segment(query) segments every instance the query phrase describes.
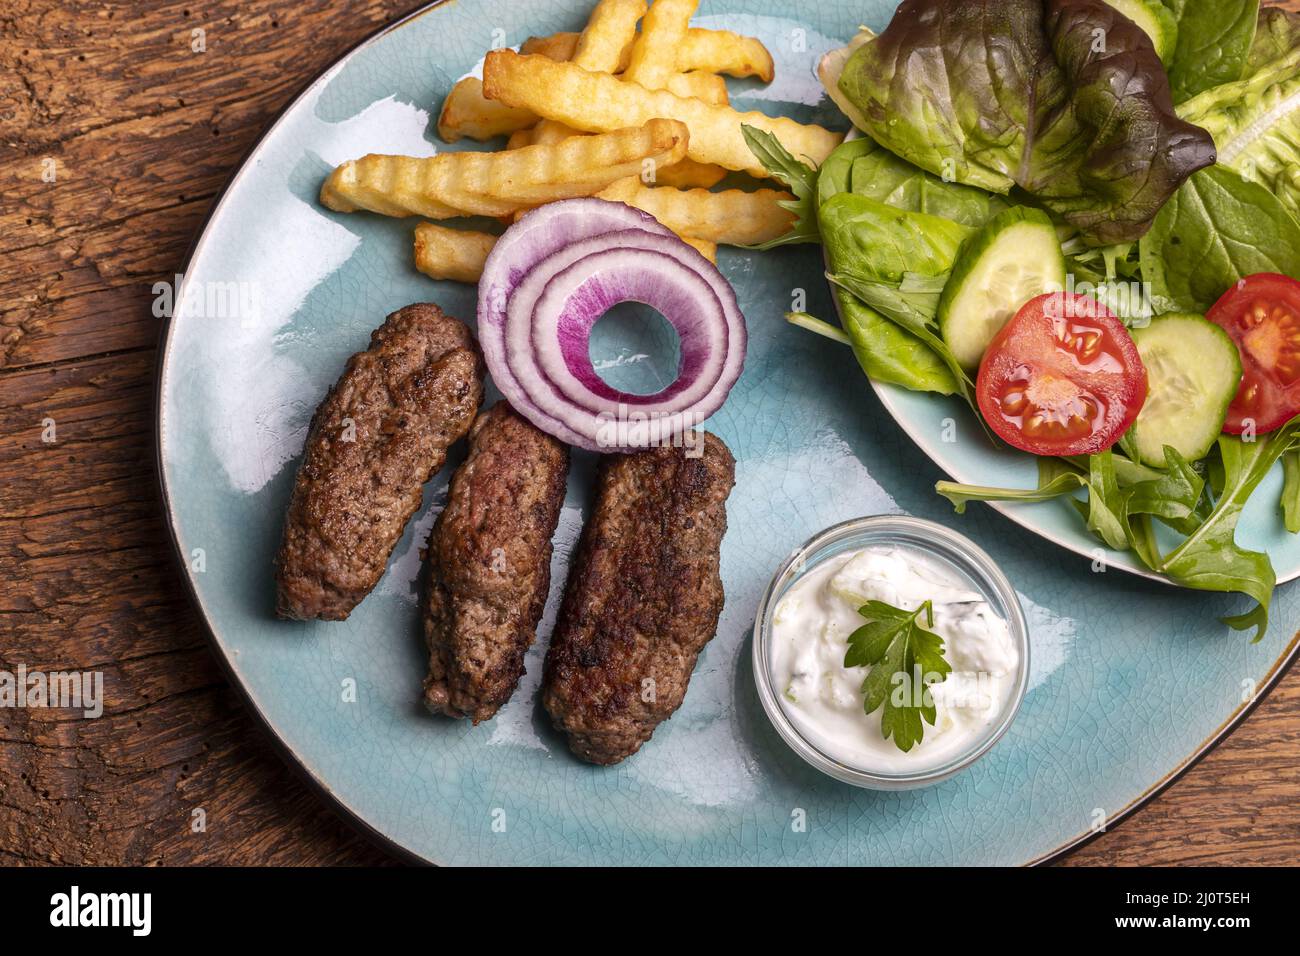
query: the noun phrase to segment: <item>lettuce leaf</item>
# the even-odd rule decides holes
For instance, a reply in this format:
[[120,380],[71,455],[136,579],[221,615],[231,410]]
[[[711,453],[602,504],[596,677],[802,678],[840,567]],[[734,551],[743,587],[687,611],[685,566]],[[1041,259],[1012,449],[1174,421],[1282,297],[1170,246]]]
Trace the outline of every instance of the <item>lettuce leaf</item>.
[[1162,64],[1144,31],[1100,0],[904,0],[887,30],[854,52],[840,76],[839,89],[860,111],[871,137],[895,153],[936,176],[1004,194],[1017,185],[1095,243],[1104,245],[1133,240],[1144,234],[1155,214],[1189,174],[1215,161],[1211,136],[1175,115]]
[[1211,88],[1182,104],[1178,111],[1181,117],[1206,129],[1215,140],[1219,163],[1263,184],[1295,215],[1300,216],[1300,17],[1277,10],[1284,16],[1267,18],[1263,22],[1243,79]]

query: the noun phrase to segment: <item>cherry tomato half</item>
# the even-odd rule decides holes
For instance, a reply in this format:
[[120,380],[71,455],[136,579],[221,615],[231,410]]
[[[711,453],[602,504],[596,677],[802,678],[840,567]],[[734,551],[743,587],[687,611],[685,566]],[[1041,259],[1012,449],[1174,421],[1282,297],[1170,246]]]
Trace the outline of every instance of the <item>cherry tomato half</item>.
[[1040,295],[1026,303],[992,340],[981,362],[975,387],[979,409],[994,432],[1014,447],[1040,455],[1061,456],[1091,454],[1111,447],[1134,422],[1147,395],[1146,373],[1135,344],[1122,322],[1094,298],[1062,292]]
[[1241,356],[1243,375],[1238,391],[1230,406],[1223,431],[1240,435],[1253,420],[1255,433],[1265,433],[1277,428],[1300,412],[1300,282],[1281,274],[1261,273],[1241,279],[1213,305],[1206,317],[1222,327],[1235,341]]

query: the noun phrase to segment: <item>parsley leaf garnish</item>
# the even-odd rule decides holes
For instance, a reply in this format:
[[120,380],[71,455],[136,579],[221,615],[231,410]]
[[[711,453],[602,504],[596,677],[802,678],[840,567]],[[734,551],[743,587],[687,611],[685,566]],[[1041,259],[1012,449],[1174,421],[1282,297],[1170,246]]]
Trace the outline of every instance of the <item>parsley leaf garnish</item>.
[[[871,667],[862,685],[865,714],[871,714],[883,705],[881,724],[882,736],[889,738],[905,753],[922,741],[924,732],[923,720],[933,726],[936,718],[935,706],[928,687],[945,679],[952,669],[944,657],[945,646],[942,637],[925,628],[934,626],[932,603],[927,600],[914,611],[908,612],[879,601],[869,601],[858,610],[868,622],[854,631],[848,638],[849,648],[844,659],[844,667]],[[924,628],[919,621],[923,612],[927,620]]]

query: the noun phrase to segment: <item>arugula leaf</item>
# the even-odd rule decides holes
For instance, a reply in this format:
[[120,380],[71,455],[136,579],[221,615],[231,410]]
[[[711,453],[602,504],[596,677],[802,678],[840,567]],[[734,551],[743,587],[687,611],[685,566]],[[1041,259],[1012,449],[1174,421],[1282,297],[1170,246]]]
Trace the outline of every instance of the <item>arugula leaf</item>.
[[810,331],[841,344],[851,344],[850,338],[841,328],[808,313],[791,311],[784,314],[786,321],[793,325]]
[[1229,626],[1239,630],[1255,629],[1254,641],[1261,640],[1267,627],[1269,604],[1276,578],[1268,555],[1243,549],[1235,543],[1235,530],[1243,508],[1250,494],[1280,457],[1295,446],[1300,436],[1300,415],[1275,431],[1252,442],[1230,435],[1219,436],[1218,446],[1223,466],[1223,487],[1211,512],[1156,568],[1184,586],[1204,590],[1241,592],[1255,599],[1258,605],[1248,613],[1223,619]]
[[1087,503],[1075,502],[1085,519],[1088,528],[1114,550],[1125,550],[1129,545],[1129,533],[1126,520],[1125,497],[1121,492],[1117,480],[1113,453],[1109,448],[1100,453],[1090,456],[1088,482],[1089,493]]
[[1294,534],[1300,531],[1300,451],[1292,450],[1285,453],[1282,458],[1284,470],[1284,485],[1281,497],[1281,506],[1287,531]]
[[972,485],[940,480],[935,485],[936,492],[951,501],[957,514],[964,514],[967,502],[1003,500],[1026,502],[1037,502],[1049,500],[1072,492],[1087,485],[1087,479],[1076,472],[1063,470],[1033,490],[1024,490]]
[[778,237],[752,247],[761,251],[787,244],[819,241],[817,218],[817,169],[793,157],[772,133],[742,123],[741,130],[747,144],[765,170],[773,177],[788,187],[795,195],[795,200],[781,200],[778,204],[794,213],[796,220],[790,231]]
[[[935,725],[936,711],[929,687],[946,679],[952,668],[944,657],[945,646],[942,638],[926,628],[934,626],[932,603],[927,600],[914,611],[908,612],[883,602],[869,600],[858,612],[869,621],[849,635],[844,667],[871,667],[862,685],[865,713],[870,714],[883,706],[881,722],[882,737],[893,739],[901,751],[907,752],[924,738],[924,722]],[[927,618],[925,628],[918,622],[923,612]]]
[[1129,515],[1143,514],[1155,516],[1182,534],[1190,534],[1201,522],[1205,516],[1198,513],[1198,507],[1203,499],[1204,478],[1175,448],[1165,445],[1166,471],[1156,473],[1156,477],[1135,483],[1125,491],[1125,513]]
[[[1129,454],[1122,445],[1116,444],[1123,454],[1113,457],[1117,480],[1121,488],[1125,488],[1136,483],[1160,477],[1162,473],[1159,469],[1151,468],[1136,461],[1136,453]],[[1087,472],[1089,467],[1088,456],[1071,456],[1063,460],[1080,472]]]
[[[1239,592],[1255,599],[1257,606],[1243,614],[1222,619],[1234,630],[1255,630],[1254,642],[1263,638],[1276,574],[1267,555],[1242,549],[1235,541],[1236,524],[1251,493],[1280,457],[1300,454],[1300,415],[1278,429],[1250,443],[1229,434],[1218,438],[1219,462],[1208,462],[1208,484],[1214,493],[1211,505],[1205,476],[1170,446],[1165,446],[1166,469],[1127,485],[1119,479],[1117,465],[1128,460],[1110,450],[1088,458],[1086,476],[1073,460],[1047,465],[1040,459],[1040,488],[1033,490],[1003,489],[938,482],[935,490],[952,502],[959,514],[969,500],[1040,501],[1086,487],[1089,500],[1072,502],[1094,532],[1115,550],[1132,550],[1145,565],[1180,585],[1201,590]],[[1153,517],[1186,536],[1167,554],[1162,556],[1154,535]],[[1300,464],[1297,460],[1284,501],[1293,521],[1300,517]]]

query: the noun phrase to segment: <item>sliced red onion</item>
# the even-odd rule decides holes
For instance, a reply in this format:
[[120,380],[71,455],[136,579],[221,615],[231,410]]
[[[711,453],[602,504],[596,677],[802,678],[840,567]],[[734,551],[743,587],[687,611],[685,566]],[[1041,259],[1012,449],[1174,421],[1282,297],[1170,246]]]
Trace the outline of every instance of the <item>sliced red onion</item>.
[[[538,262],[573,242],[613,231],[637,229],[666,236],[675,235],[650,215],[625,204],[590,198],[579,198],[544,205],[525,214],[499,238],[485,262],[478,286],[477,325],[479,343],[486,363],[499,389],[523,413],[520,403],[510,396],[519,392],[505,359],[504,334],[507,304],[517,285]],[[580,444],[580,437],[558,421],[550,421],[550,427],[534,419],[534,425],[572,444]]]
[[[551,391],[576,407],[599,413],[621,402],[655,415],[699,402],[723,377],[730,328],[713,289],[680,250],[698,257],[698,252],[683,242],[632,229],[576,242],[538,263],[514,292],[506,315],[506,359],[524,392]],[[590,359],[588,344],[595,322],[615,304],[634,300],[655,308],[669,320],[681,340],[682,365],[675,380],[662,391],[646,395],[617,390],[600,378]],[[599,262],[585,261],[592,255],[604,256]],[[537,400],[545,412],[549,403]]]
[[[485,265],[479,293],[479,338],[488,368],[503,395],[536,426],[572,444],[595,451],[619,451],[667,443],[718,410],[742,370],[747,333],[733,290],[714,265],[652,218],[623,204],[580,198],[544,206],[522,218],[501,237]],[[589,336],[600,316],[622,301],[640,301],[660,311],[680,335],[682,362],[676,381],[653,395],[630,394],[614,388],[598,376],[589,356]]]
[[[635,248],[611,248],[577,260],[547,282],[533,312],[533,324],[523,326],[524,348],[515,350],[516,312],[513,301],[507,328],[507,356],[522,387],[542,413],[559,419],[587,435],[595,423],[611,425],[633,416],[644,421],[644,444],[661,444],[690,425],[703,420],[712,411],[698,406],[714,392],[725,360],[725,317],[709,286],[695,273],[668,255]],[[597,319],[613,305],[625,301],[639,301],[661,310],[681,337],[682,368],[673,385],[651,396],[619,392],[602,382],[604,396],[583,390],[574,368],[599,381],[588,354],[590,332]],[[622,436],[596,437],[597,446],[617,446],[632,441]],[[526,287],[547,267],[542,263],[521,285],[514,298],[523,300]],[[566,395],[558,385],[563,380],[582,400]]]

